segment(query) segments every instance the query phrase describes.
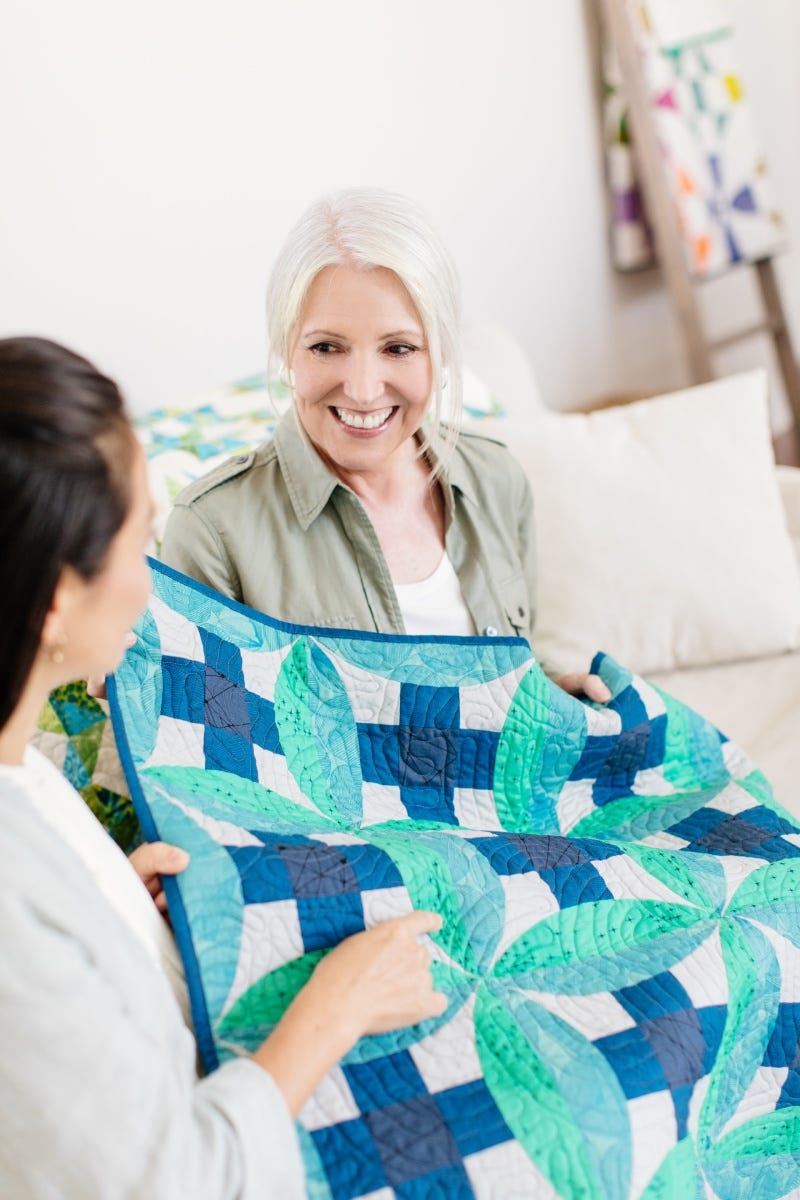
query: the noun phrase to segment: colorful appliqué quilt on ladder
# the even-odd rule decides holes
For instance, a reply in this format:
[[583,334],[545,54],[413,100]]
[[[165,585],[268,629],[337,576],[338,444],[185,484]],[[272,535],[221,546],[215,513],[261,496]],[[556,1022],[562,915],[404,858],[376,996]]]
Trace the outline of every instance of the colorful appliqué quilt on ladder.
[[427,639],[343,633],[283,625],[230,602],[155,564],[153,600],[111,689],[113,720],[145,834],[179,843],[191,852],[191,866],[177,881],[167,880],[172,918],[187,966],[198,1039],[208,1067],[261,1041],[324,953],[346,935],[415,906],[440,911],[446,924],[432,940],[436,983],[450,998],[445,1016],[394,1034],[361,1040],[306,1104],[299,1121],[310,1197],[336,1200],[565,1198],[769,1200],[800,1193],[800,832],[772,802],[768,785],[739,749],[693,712],[601,655],[594,664],[614,694],[608,706],[583,705],[548,682],[522,641],[507,639]]

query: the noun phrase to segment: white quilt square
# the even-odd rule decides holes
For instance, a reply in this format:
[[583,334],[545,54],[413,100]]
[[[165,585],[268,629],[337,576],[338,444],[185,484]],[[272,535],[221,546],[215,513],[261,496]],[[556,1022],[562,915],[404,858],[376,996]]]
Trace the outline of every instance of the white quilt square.
[[518,688],[520,680],[530,669],[531,664],[527,662],[519,667],[499,677],[476,685],[462,686],[459,690],[459,722],[462,729],[501,732],[505,722],[512,699]]
[[205,726],[162,715],[159,719],[155,745],[151,754],[142,766],[147,767],[164,765],[171,766],[182,766],[205,767],[205,753],[204,748]]
[[243,909],[239,953],[236,971],[221,1014],[223,1016],[241,995],[260,978],[291,960],[301,956],[305,951],[296,900],[287,899],[246,905]]
[[343,1070],[338,1064],[324,1078],[299,1113],[299,1119],[305,1128],[310,1131],[358,1118],[360,1111]]
[[563,1200],[562,1195],[538,1169],[517,1141],[510,1140],[470,1155],[463,1162],[476,1197],[480,1200],[553,1200]]
[[162,646],[169,655],[201,663],[205,663],[205,654],[199,630],[196,624],[167,606],[157,595],[152,595],[150,603],[150,610],[155,620]]

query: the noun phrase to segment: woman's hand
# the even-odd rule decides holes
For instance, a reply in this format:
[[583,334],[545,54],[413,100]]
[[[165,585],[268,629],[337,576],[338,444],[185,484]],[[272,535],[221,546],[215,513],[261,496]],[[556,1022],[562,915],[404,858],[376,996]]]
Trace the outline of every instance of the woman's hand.
[[569,694],[576,697],[585,697],[590,700],[600,703],[607,703],[611,698],[611,691],[598,675],[594,674],[576,672],[560,676],[552,681]]
[[183,871],[189,863],[189,854],[180,848],[163,842],[143,843],[129,855],[129,861],[147,888],[160,912],[166,914],[166,900],[161,879],[162,875],[175,875]]
[[347,938],[320,962],[310,980],[293,1001],[271,1035],[253,1056],[256,1062],[270,1073],[283,1094],[294,1117],[320,1081],[361,1036],[382,1033],[444,1014],[448,998],[433,988],[430,951],[418,939],[441,928],[441,918],[432,912],[416,911]]
[[345,940],[320,962],[309,985],[338,999],[351,1027],[353,1043],[362,1036],[387,1032],[444,1013],[447,1001],[444,995],[433,990],[430,950],[419,940],[422,935],[438,931],[442,925],[441,917],[432,912],[416,911],[401,917],[387,920],[369,930],[353,935]]

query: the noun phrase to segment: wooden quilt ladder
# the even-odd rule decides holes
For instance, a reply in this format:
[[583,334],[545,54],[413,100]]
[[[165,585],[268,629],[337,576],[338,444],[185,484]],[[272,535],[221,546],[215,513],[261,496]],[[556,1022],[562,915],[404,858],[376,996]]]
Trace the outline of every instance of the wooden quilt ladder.
[[628,112],[638,177],[657,251],[658,261],[671,297],[679,324],[692,382],[701,383],[714,378],[713,352],[759,334],[771,336],[794,423],[793,431],[776,441],[776,454],[785,461],[800,463],[800,373],[791,340],[772,257],[767,255],[750,263],[757,274],[763,306],[763,318],[712,342],[706,336],[696,290],[703,277],[691,272],[677,207],[669,186],[652,100],[631,20],[630,0],[597,0],[605,29],[616,53]]

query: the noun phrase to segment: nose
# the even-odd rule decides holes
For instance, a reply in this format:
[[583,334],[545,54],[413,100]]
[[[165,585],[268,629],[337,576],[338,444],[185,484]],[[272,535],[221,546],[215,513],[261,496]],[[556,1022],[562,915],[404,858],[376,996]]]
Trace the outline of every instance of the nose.
[[369,354],[356,354],[348,356],[343,382],[343,390],[346,398],[362,406],[373,404],[384,396],[385,387],[380,360]]

